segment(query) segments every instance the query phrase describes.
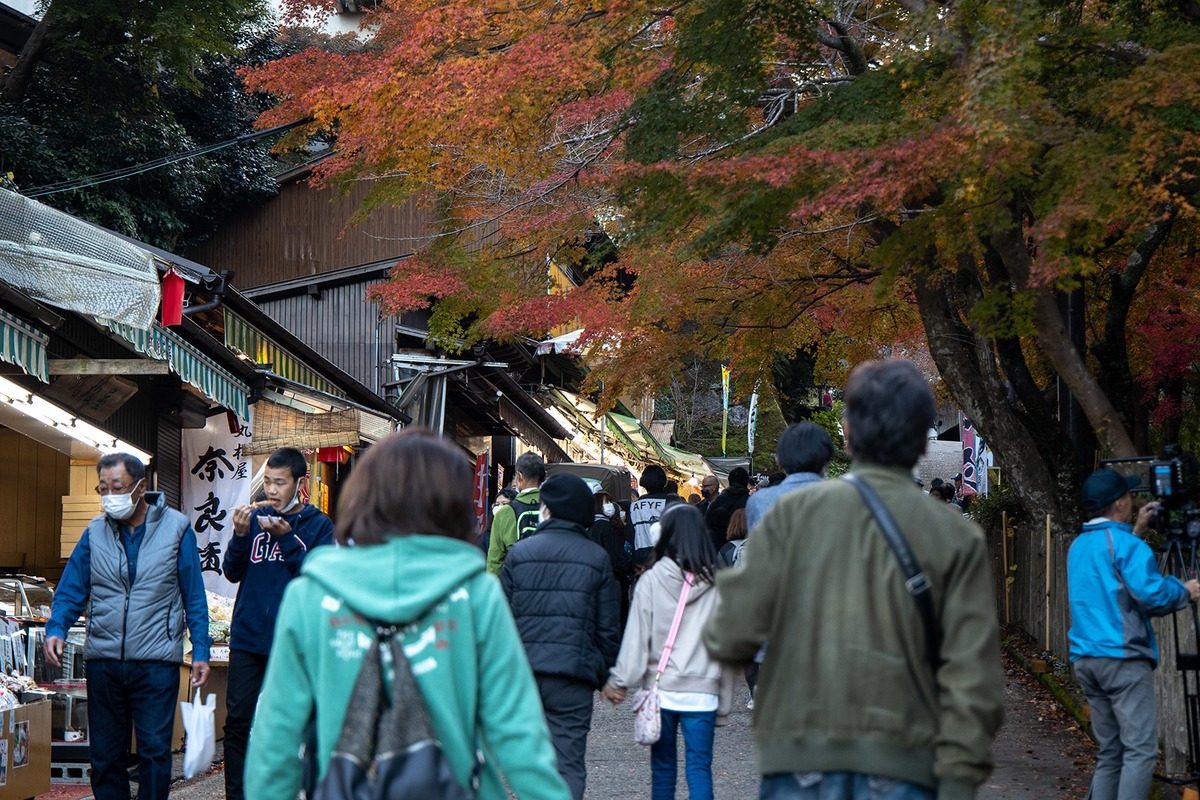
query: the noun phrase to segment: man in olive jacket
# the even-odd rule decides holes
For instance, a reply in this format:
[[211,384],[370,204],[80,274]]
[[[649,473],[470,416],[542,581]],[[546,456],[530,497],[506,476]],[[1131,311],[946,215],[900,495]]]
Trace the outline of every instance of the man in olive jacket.
[[914,483],[911,470],[926,447],[926,433],[934,420],[934,399],[924,378],[909,361],[894,359],[860,365],[847,381],[844,425],[856,475],[873,487],[895,518],[932,585],[933,605],[940,638],[938,670],[929,662],[923,623],[896,556],[855,487],[846,480],[826,481],[779,499],[749,537],[741,566],[722,572],[716,581],[722,602],[704,630],[704,641],[714,658],[734,663],[751,661],[763,641],[770,641],[757,685],[754,724],[763,800],[836,795],[856,800],[877,796],[880,782],[899,782],[896,797],[968,800],[992,769],[992,742],[1003,718],[1002,673],[988,553],[981,529],[943,504],[930,501]]

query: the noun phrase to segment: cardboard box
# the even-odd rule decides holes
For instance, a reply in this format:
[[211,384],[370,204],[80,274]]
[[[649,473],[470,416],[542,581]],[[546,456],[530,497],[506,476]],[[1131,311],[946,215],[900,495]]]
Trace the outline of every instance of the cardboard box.
[[51,787],[50,779],[51,747],[50,740],[51,718],[51,704],[48,698],[2,711],[0,715],[0,754],[4,757],[0,768],[0,800],[25,800],[50,791]]

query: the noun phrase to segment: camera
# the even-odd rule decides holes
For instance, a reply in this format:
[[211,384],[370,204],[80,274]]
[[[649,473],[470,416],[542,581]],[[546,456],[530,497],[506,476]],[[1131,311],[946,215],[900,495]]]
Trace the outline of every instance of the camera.
[[1160,504],[1151,525],[1168,539],[1200,539],[1200,507],[1189,498],[1200,469],[1200,463],[1192,454],[1184,452],[1178,445],[1167,445],[1162,456],[1150,462],[1148,482],[1150,492]]

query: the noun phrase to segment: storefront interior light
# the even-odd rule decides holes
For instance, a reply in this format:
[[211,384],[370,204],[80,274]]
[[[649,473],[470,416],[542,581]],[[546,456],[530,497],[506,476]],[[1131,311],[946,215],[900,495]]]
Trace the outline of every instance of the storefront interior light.
[[0,399],[16,410],[102,453],[124,452],[132,455],[144,464],[149,463],[151,455],[113,436],[13,382],[0,377]]

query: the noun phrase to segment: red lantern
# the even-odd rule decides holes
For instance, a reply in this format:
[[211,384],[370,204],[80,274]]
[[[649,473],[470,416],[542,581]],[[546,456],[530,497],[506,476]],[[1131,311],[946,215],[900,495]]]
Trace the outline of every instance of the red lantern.
[[349,460],[347,450],[342,447],[332,447],[324,448],[318,448],[318,462],[331,463],[345,463]]
[[163,278],[162,285],[161,322],[163,326],[179,326],[182,322],[185,281],[172,267]]

